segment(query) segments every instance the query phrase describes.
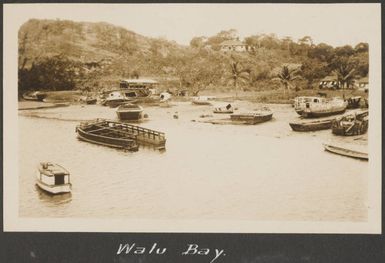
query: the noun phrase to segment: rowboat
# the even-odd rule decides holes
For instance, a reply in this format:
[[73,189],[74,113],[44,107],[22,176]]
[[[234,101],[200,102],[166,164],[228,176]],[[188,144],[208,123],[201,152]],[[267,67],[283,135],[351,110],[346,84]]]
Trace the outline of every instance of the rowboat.
[[347,102],[342,99],[336,98],[335,98],[328,100],[324,98],[320,98],[316,101],[310,102],[306,102],[301,115],[306,118],[318,117],[322,117],[339,114],[345,112],[347,106]]
[[270,110],[266,108],[262,109],[260,109],[249,112],[244,113],[232,114],[230,115],[231,121],[236,122],[241,122],[244,124],[255,124],[264,122],[268,121],[272,119],[273,112]]
[[235,112],[234,111],[234,110],[231,104],[229,104],[223,107],[215,107],[213,111],[215,113],[223,113],[227,114]]
[[359,151],[343,147],[324,143],[323,145],[326,151],[349,157],[360,159],[367,160],[369,159],[368,154],[367,152]]
[[330,129],[332,125],[332,120],[333,122],[334,118],[330,118],[330,119],[319,120],[309,121],[293,122],[289,123],[290,127],[295,131],[301,132],[314,131],[329,129]]
[[120,120],[139,120],[143,117],[142,112],[143,112],[143,108],[141,106],[130,103],[126,103],[119,106],[116,111],[117,115]]
[[48,162],[44,162],[39,164],[38,169],[36,176],[36,184],[42,189],[52,194],[67,193],[71,191],[70,174],[66,169],[59,165]]
[[348,136],[359,135],[366,133],[368,129],[369,118],[368,115],[369,114],[368,110],[362,110],[364,111],[358,110],[360,111],[354,111],[339,117],[334,120],[331,127],[332,129],[332,133],[336,135]]
[[166,139],[164,133],[157,131],[126,123],[109,120],[97,119],[91,122],[83,122],[77,126],[76,131],[78,134],[78,138],[85,141],[101,145],[106,146],[134,151],[138,150],[138,143],[142,145],[152,145],[159,149],[165,148]]

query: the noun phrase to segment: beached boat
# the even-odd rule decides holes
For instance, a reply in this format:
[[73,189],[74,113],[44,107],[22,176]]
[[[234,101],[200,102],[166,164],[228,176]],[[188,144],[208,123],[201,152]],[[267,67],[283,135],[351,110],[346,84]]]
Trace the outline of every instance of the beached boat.
[[142,119],[143,115],[142,116],[143,110],[143,109],[141,106],[130,103],[126,103],[119,106],[116,111],[117,115],[120,120],[137,120],[135,121]]
[[313,103],[317,103],[321,101],[323,99],[319,97],[312,97],[300,96],[302,97],[297,97],[294,99],[293,106],[297,114],[302,115],[303,111],[306,106],[306,103],[312,102]]
[[343,147],[335,145],[329,144],[324,143],[323,145],[326,151],[349,157],[366,160],[369,160],[368,153],[363,151],[359,151],[355,149],[351,149],[346,147],[346,146]]
[[24,100],[41,101],[46,98],[47,94],[46,94],[42,92],[37,91],[33,92],[27,92],[22,95],[22,96]]
[[264,122],[268,121],[272,119],[273,112],[270,110],[266,108],[262,109],[258,109],[251,112],[232,114],[230,115],[231,121],[236,122],[241,122],[245,124],[255,124]]
[[87,97],[85,100],[86,104],[90,105],[95,104],[96,104],[97,100],[96,98],[92,97]]
[[54,194],[67,193],[71,191],[70,173],[66,169],[59,165],[48,162],[44,162],[39,164],[38,171],[36,175],[36,184],[42,189],[50,193]]
[[327,99],[323,98],[319,98],[319,100],[315,102],[316,101],[310,102],[306,102],[302,112],[301,116],[306,118],[323,117],[339,114],[345,112],[347,106],[347,102],[342,99],[338,98]]
[[293,131],[303,132],[314,131],[329,129],[330,129],[332,125],[332,120],[333,122],[334,118],[328,118],[330,119],[316,120],[312,121],[308,121],[290,122],[289,124]]
[[349,109],[356,109],[360,107],[361,96],[354,96],[356,97],[351,97],[347,99],[347,104],[348,102],[347,107]]
[[336,135],[348,136],[359,135],[366,133],[368,129],[369,121],[368,110],[362,110],[364,111],[358,110],[360,111],[356,111],[348,113],[335,119],[332,123],[332,133]]
[[215,97],[211,96],[200,96],[196,97],[193,97],[192,99],[192,103],[198,105],[211,105],[211,101],[215,99]]
[[230,114],[234,112],[234,109],[231,104],[227,104],[226,106],[220,107],[215,107],[213,111],[215,113],[221,113]]
[[76,129],[79,139],[93,143],[102,145],[112,147],[134,151],[138,150],[138,143],[142,145],[151,145],[157,148],[164,148],[166,142],[165,133],[125,123],[115,121],[98,119],[91,122],[82,122]]

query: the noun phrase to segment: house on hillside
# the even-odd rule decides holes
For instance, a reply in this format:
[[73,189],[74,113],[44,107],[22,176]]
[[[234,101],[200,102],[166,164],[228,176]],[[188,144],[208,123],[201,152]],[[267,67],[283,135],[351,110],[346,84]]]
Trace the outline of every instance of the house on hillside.
[[362,78],[361,78],[355,81],[355,85],[358,90],[367,91],[369,90],[369,82],[368,77],[364,77]]
[[221,43],[220,46],[220,50],[224,52],[232,51],[243,52],[248,50],[248,46],[240,40],[236,39],[237,40],[227,40]]
[[340,87],[340,85],[337,76],[333,75],[329,76],[327,76],[320,80],[319,87],[321,89],[339,89]]

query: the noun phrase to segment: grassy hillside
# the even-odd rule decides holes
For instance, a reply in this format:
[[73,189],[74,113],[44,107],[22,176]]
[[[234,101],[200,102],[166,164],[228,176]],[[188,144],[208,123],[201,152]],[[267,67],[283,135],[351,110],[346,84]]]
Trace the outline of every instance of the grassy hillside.
[[[325,44],[313,45],[310,37],[306,37],[296,42],[288,38],[280,39],[272,35],[259,35],[247,37],[245,41],[250,48],[248,52],[224,53],[219,50],[221,41],[234,38],[235,30],[223,31],[214,36],[193,38],[189,46],[181,46],[174,42],[163,39],[142,36],[124,28],[105,23],[95,23],[54,20],[39,20],[33,19],[22,25],[19,31],[19,94],[31,90],[92,90],[96,91],[118,87],[118,79],[134,77],[150,77],[160,80],[165,88],[178,88],[187,89],[196,94],[202,90],[269,90],[284,87],[298,90],[312,88],[318,80],[329,74],[337,74],[349,87],[352,77],[366,76],[368,72],[368,44],[362,43],[353,48],[349,46],[334,48]],[[282,72],[286,74],[282,80]],[[294,74],[301,76],[293,78]]]

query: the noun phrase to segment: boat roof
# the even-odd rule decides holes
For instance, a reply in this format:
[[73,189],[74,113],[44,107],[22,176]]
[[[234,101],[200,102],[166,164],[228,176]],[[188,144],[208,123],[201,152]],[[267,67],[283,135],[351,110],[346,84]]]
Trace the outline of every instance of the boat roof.
[[69,172],[63,167],[57,164],[55,164],[48,162],[41,162],[40,165],[43,171],[47,172],[43,174],[50,176],[62,174],[69,174]]

